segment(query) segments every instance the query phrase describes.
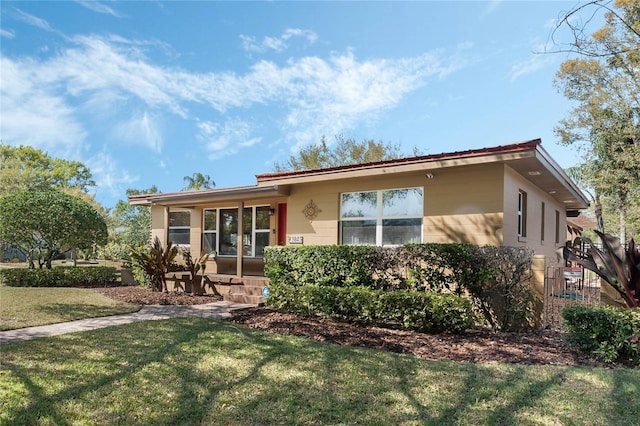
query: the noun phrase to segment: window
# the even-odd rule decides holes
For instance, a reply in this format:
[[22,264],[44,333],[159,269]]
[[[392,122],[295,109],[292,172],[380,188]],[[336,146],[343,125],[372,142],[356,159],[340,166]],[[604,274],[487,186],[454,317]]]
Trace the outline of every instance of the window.
[[[215,210],[205,210],[204,219],[203,237],[205,249],[209,252],[216,251],[215,247],[219,245],[218,251],[220,255],[235,256],[237,252],[238,232],[238,209],[230,208]],[[242,233],[243,249],[243,257],[262,257],[264,253],[264,248],[269,245],[270,233],[270,223],[269,206],[244,207],[243,214],[243,229]],[[215,221],[219,218],[219,224]]]
[[526,238],[527,234],[527,193],[521,190],[520,190],[518,194],[518,237],[523,239]]
[[190,211],[175,211],[173,212],[169,212],[169,219],[168,240],[174,244],[185,246],[190,246]]
[[217,210],[204,210],[203,214],[204,218],[203,235],[203,249],[208,255],[217,251]]
[[559,244],[560,242],[560,213],[557,209],[555,212],[555,244]]
[[341,243],[349,245],[400,245],[412,242],[422,242],[423,198],[422,188],[410,188],[406,189],[385,190],[351,193],[345,193],[341,195],[341,210],[340,233]]
[[544,202],[542,202],[541,205],[541,233],[540,235],[541,243],[543,243],[545,239],[545,209],[546,207]]

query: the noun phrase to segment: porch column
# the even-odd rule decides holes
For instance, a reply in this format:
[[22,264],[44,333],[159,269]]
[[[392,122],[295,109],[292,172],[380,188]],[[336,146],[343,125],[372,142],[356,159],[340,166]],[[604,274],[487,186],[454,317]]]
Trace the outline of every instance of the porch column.
[[240,279],[243,275],[243,263],[244,241],[244,229],[243,218],[244,202],[240,201],[238,204],[238,222],[237,245],[237,259],[236,274]]
[[168,245],[169,241],[169,214],[170,210],[169,206],[164,206],[163,222],[164,234],[164,245]]

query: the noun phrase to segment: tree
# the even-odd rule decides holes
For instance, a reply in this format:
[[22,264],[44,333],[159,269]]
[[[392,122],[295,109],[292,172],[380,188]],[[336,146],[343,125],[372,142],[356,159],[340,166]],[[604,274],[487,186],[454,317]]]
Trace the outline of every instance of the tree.
[[[575,6],[567,12],[562,13],[551,33],[551,39],[556,47],[552,52],[565,52],[576,53],[581,56],[602,58],[640,51],[640,6],[639,0],[615,0],[612,5],[612,0],[592,0]],[[588,26],[598,14],[603,14],[606,23],[604,27],[595,33],[590,34]],[[568,28],[573,40],[567,43],[556,43],[556,36],[564,28]],[[581,18],[586,15],[586,19]]]
[[[575,35],[580,39],[575,42],[574,51],[587,57],[564,61],[556,76],[555,85],[567,98],[577,102],[569,116],[560,122],[555,131],[563,144],[583,143],[584,155],[581,173],[584,183],[593,189],[594,201],[602,204],[603,209],[596,209],[596,213],[615,209],[619,214],[619,235],[624,244],[626,240],[629,206],[637,205],[640,197],[640,72],[640,1],[618,0],[614,3],[617,9],[609,7],[610,2],[593,1],[576,9],[583,10],[585,6],[597,7],[605,10],[605,25],[588,37],[581,32]],[[602,224],[599,231],[604,232],[605,223],[601,215],[597,221]],[[572,20],[564,19],[568,26]]]
[[[336,146],[330,147],[323,135],[319,144],[312,145],[303,149],[295,155],[291,155],[287,161],[283,163],[277,163],[273,166],[275,171],[303,170],[309,170],[342,166],[346,165],[366,163],[389,160],[400,158],[404,156],[398,144],[385,143],[381,141],[377,142],[373,140],[358,142],[353,139],[347,139],[342,136],[336,137]],[[414,155],[418,152],[417,148],[414,148]]]
[[16,147],[0,144],[0,196],[6,195],[18,192],[31,190],[40,191],[51,189],[58,189],[62,190],[69,189],[87,193],[89,188],[95,186],[91,173],[87,167],[79,162],[56,158],[53,158],[41,150],[28,146],[20,146]]
[[[126,246],[142,247],[148,245],[150,241],[151,217],[150,208],[147,206],[131,205],[125,200],[119,200],[109,214],[108,222],[109,226],[109,236],[111,241]],[[143,190],[133,189],[127,189],[126,192],[127,197],[135,195],[147,194],[151,194],[159,192],[155,185]]]
[[27,256],[30,268],[35,268],[34,260],[38,260],[41,267],[51,268],[51,261],[58,255],[74,250],[88,249],[107,242],[107,227],[104,218],[88,203],[82,199],[57,191],[26,191],[0,197],[0,242],[7,243],[24,251]]
[[188,185],[182,189],[184,191],[193,190],[210,189],[215,187],[215,183],[209,175],[204,175],[199,172],[191,174],[193,176],[184,176],[184,182]]

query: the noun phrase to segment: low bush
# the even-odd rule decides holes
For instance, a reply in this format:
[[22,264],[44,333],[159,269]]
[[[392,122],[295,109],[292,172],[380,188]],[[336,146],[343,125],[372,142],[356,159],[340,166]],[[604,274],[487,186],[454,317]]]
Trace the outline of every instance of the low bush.
[[372,325],[393,326],[425,332],[447,332],[459,333],[473,326],[474,318],[470,301],[452,294],[429,293],[401,290],[389,291],[371,289],[363,287],[344,287],[309,285],[298,286],[271,283],[270,287],[271,293],[266,302],[272,307],[305,315],[323,315],[333,318]]
[[640,309],[626,309],[610,306],[591,307],[580,305],[574,305],[565,308],[562,313],[564,321],[563,325],[568,343],[591,355],[597,359],[605,362],[624,361],[640,365]]
[[0,281],[3,285],[15,287],[82,287],[96,285],[102,285],[116,281],[116,269],[112,267],[98,266],[62,266],[49,269],[36,269],[20,268],[0,269]]

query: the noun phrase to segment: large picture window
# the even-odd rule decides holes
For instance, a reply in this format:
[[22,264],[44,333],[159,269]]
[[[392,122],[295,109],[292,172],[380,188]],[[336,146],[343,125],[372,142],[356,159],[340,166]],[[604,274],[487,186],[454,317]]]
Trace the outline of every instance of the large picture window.
[[376,245],[387,246],[400,245],[408,243],[420,243],[422,239],[423,201],[423,188],[384,190],[341,194],[341,205],[340,238],[342,244],[355,245]]
[[[203,246],[207,253],[217,252],[222,256],[236,256],[238,251],[238,208],[229,208],[227,209],[204,210]],[[242,232],[243,256],[248,257],[262,257],[264,253],[264,248],[269,245],[270,229],[270,223],[269,206],[256,206],[243,208],[243,228]]]
[[169,213],[168,241],[174,244],[184,246],[190,246],[190,211],[174,211]]

